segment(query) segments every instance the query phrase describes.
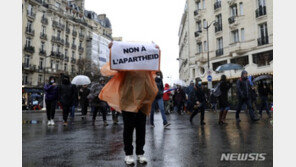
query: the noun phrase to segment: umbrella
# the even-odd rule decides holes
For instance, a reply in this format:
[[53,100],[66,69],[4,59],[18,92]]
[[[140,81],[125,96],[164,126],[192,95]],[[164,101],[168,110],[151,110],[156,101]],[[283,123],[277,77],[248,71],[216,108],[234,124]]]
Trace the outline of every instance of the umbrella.
[[219,72],[230,70],[239,70],[244,68],[242,66],[238,64],[229,63],[227,64],[221,65],[214,71]]
[[176,88],[170,88],[172,89],[164,90],[163,93],[165,93],[170,92],[174,90],[176,90]]
[[79,75],[75,77],[74,77],[71,83],[77,85],[87,85],[91,83],[90,79],[88,79],[90,78],[84,75]]
[[186,86],[186,83],[184,81],[179,79],[180,80],[176,80],[175,79],[174,84],[182,86]]
[[271,79],[273,77],[270,75],[263,75],[256,77],[253,81],[253,82],[257,82],[261,80],[267,79]]

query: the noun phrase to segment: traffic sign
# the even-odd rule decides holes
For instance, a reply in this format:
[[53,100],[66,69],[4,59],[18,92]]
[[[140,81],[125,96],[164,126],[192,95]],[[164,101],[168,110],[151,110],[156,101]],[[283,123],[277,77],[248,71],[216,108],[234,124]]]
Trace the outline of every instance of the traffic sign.
[[208,75],[207,79],[208,81],[212,81],[212,76],[210,75]]

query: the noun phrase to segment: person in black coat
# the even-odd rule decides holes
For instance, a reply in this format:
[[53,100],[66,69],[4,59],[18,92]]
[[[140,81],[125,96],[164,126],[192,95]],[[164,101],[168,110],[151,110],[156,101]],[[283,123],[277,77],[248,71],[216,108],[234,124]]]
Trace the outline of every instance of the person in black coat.
[[221,77],[220,83],[220,87],[221,95],[218,97],[220,110],[219,118],[219,122],[217,123],[221,124],[225,124],[225,121],[227,113],[230,108],[229,105],[230,107],[228,100],[228,92],[231,87],[231,85],[228,81],[227,83],[226,77],[227,76],[223,75]]
[[59,96],[59,100],[61,103],[63,107],[63,116],[64,126],[68,125],[67,124],[67,121],[71,106],[73,105],[75,91],[73,86],[70,82],[69,77],[64,76],[63,80],[62,81],[62,86],[61,84],[58,88]]
[[81,89],[79,91],[80,103],[81,107],[82,117],[80,118],[85,119],[87,113],[87,109],[89,104],[89,101],[87,97],[89,95],[90,91],[87,86],[88,85],[83,85]]
[[75,114],[75,109],[78,105],[78,90],[76,86],[77,85],[72,85],[74,90],[73,101],[72,107],[70,109],[70,114],[71,118],[74,118]]
[[181,111],[183,110],[186,99],[186,95],[184,91],[183,90],[180,85],[177,85],[177,89],[175,91],[173,96],[174,110],[176,112],[180,115],[181,115]]
[[246,104],[248,108],[250,117],[252,121],[258,121],[259,119],[255,117],[254,110],[252,106],[252,90],[250,82],[248,79],[247,75],[248,75],[247,71],[243,70],[241,74],[241,78],[237,80],[237,86],[238,104],[236,114],[236,118],[237,122],[238,122],[242,121],[239,118],[239,114],[241,110],[243,104]]
[[261,103],[260,104],[260,108],[259,112],[261,119],[262,117],[262,110],[266,110],[266,112],[269,118],[271,118],[271,115],[269,109],[268,100],[268,96],[271,92],[267,85],[265,83],[264,85],[262,81],[261,81],[259,85],[258,86],[258,91],[260,98]]
[[194,103],[193,111],[190,117],[190,121],[191,123],[195,115],[199,112],[201,113],[200,119],[200,123],[201,125],[205,125],[204,118],[206,102],[206,99],[204,91],[202,89],[202,80],[198,77],[197,79],[196,77],[196,82],[194,94],[191,98],[191,102],[192,100]]

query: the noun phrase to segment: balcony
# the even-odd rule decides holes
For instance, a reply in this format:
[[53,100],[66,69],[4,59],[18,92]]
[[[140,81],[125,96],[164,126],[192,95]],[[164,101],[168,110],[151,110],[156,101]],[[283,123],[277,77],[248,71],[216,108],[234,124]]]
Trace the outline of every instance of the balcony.
[[67,56],[65,56],[64,59],[66,62],[69,62],[69,57]]
[[79,38],[84,39],[84,37],[85,37],[83,33],[79,33]]
[[194,18],[196,21],[200,20],[205,10],[198,9],[194,11]]
[[51,41],[59,44],[64,45],[64,39],[63,39],[59,37],[52,36],[52,40]]
[[33,31],[31,27],[26,27],[26,34],[29,35],[34,36],[35,33],[34,30]]
[[35,52],[35,48],[32,46],[27,46],[27,45],[24,47],[24,51],[28,52],[33,54]]
[[222,31],[222,24],[218,24],[220,25],[215,26],[215,31],[216,33]]
[[47,34],[41,32],[40,34],[40,38],[46,40],[47,40]]
[[221,1],[218,1],[214,3],[214,10],[220,9],[221,7]]
[[236,20],[236,18],[235,20],[236,16],[232,16],[228,18],[228,20],[229,24],[233,24]]
[[77,36],[77,31],[72,30],[74,31],[72,31],[72,36],[75,37]]
[[66,25],[56,22],[58,21],[53,21],[52,23],[52,27],[55,28],[56,28],[60,30],[64,30],[65,26]]
[[216,56],[220,56],[224,54],[223,52],[223,48],[219,49],[217,49],[216,52]]
[[71,48],[74,50],[76,50],[76,45],[74,44],[73,43]]
[[46,51],[44,49],[40,48],[39,51],[39,55],[47,56],[46,55]]
[[199,37],[199,31],[195,31],[197,32],[194,32],[194,36],[197,37]]
[[258,46],[261,46],[269,43],[269,41],[268,36],[264,36],[262,37],[261,37],[257,39],[258,43]]
[[236,0],[229,0],[227,1],[230,7],[231,6],[232,6],[236,4]]
[[65,47],[69,47],[70,45],[68,41],[65,42]]
[[70,34],[70,28],[66,26],[66,33],[69,34]]
[[198,14],[198,10],[195,10],[194,12],[194,16],[197,16]]
[[44,67],[39,65],[38,68],[38,72],[46,72],[44,70],[46,69]]
[[22,69],[28,71],[32,72],[36,70],[36,65],[34,65],[23,63],[22,65]]
[[64,54],[60,53],[62,52],[57,52],[56,57],[57,58],[61,60],[64,60]]
[[263,16],[267,14],[266,11],[266,6],[260,6],[257,10],[256,8],[255,14],[256,12],[256,18],[261,17],[259,16]]
[[81,53],[84,51],[84,48],[80,46],[79,45],[78,51]]
[[76,63],[76,59],[75,58],[71,58],[71,63]]
[[36,14],[32,11],[27,11],[27,15],[29,19],[34,20],[36,16]]
[[47,25],[48,23],[48,19],[44,17],[42,17],[41,22],[43,24]]

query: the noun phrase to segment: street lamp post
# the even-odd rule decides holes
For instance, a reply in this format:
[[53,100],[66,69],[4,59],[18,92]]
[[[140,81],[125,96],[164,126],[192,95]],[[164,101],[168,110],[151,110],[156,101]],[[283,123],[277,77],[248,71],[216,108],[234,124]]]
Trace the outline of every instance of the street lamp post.
[[[207,74],[209,77],[211,74],[210,68],[210,64],[209,60],[210,62],[209,58],[210,60],[209,55],[209,32],[208,30],[213,23],[214,23],[215,25],[216,21],[212,21],[210,24],[203,28],[207,30],[207,65],[208,69]],[[211,80],[209,81],[208,79],[208,89],[211,89],[212,87],[212,82]]]

